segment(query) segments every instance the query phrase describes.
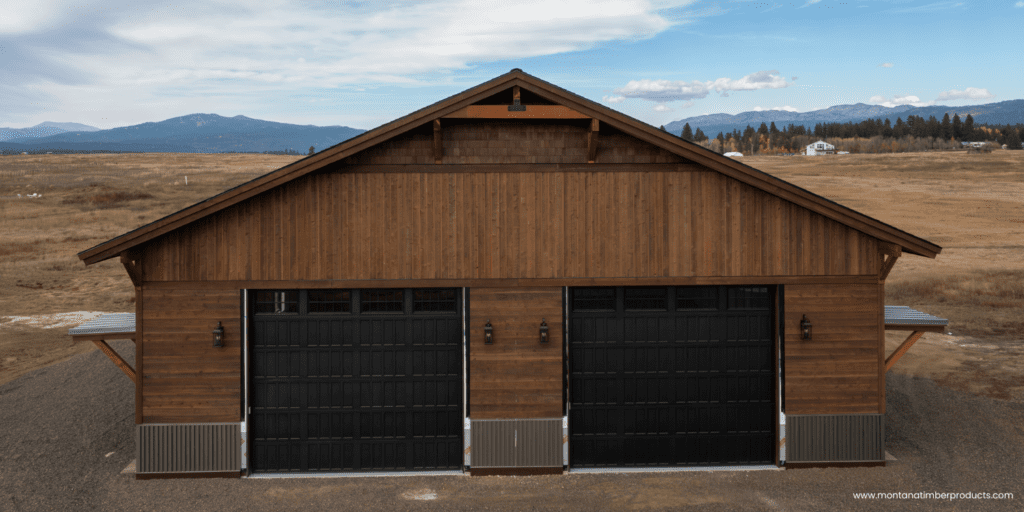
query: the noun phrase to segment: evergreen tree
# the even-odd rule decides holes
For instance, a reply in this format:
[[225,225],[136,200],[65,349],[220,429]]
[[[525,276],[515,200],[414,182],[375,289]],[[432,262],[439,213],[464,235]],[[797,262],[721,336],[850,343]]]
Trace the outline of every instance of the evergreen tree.
[[766,135],[769,133],[769,129],[767,125],[766,125],[763,121],[756,132],[760,135]]
[[308,153],[308,155],[313,155],[315,152],[315,148],[314,146],[310,146]]
[[971,114],[968,114],[964,123],[964,127],[963,128],[964,132],[963,136],[966,141],[974,141],[976,137],[973,118]]
[[893,129],[891,125],[890,121],[887,117],[884,122],[884,126],[881,135],[885,138],[893,138]]
[[775,121],[772,121],[769,128],[769,133],[775,135],[773,134],[778,134],[780,133],[774,122]]
[[1008,125],[1004,131],[1004,144],[1006,144],[1008,150],[1022,150],[1021,141],[1021,136],[1017,129]]
[[723,133],[724,132],[719,132],[719,133],[716,138],[719,144],[719,153],[724,153],[724,149],[725,137]]
[[952,121],[952,137],[957,140],[963,140],[963,124],[958,114],[954,114]]
[[694,137],[690,125],[687,123],[685,123],[681,134],[681,138],[688,141],[693,141]]
[[945,140],[949,140],[953,135],[951,120],[947,111],[944,116],[941,122],[941,137]]
[[694,140],[697,142],[702,142],[707,140],[708,138],[701,129],[702,128],[697,127],[695,135],[694,133]]

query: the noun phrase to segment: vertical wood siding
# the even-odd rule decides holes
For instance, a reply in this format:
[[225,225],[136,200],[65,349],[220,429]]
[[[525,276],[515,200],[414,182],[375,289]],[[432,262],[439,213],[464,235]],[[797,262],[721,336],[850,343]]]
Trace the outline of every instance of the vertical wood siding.
[[[148,288],[145,292],[146,301],[144,323],[145,369],[142,402],[143,423],[188,423],[240,421],[240,383],[241,335],[239,328],[240,307],[238,290],[164,290]],[[212,347],[212,332],[218,321],[222,322],[225,332],[222,348]]]
[[713,171],[675,172],[379,173],[347,173],[335,171],[305,176],[147,243],[144,281],[360,279],[443,279],[593,277],[878,275],[877,239]]
[[[879,338],[879,285],[829,285],[786,285],[784,301],[785,315],[785,399],[787,414],[879,413],[879,400],[884,397],[879,378],[878,346],[883,342]],[[801,340],[799,324],[804,314],[812,324],[812,340]]]

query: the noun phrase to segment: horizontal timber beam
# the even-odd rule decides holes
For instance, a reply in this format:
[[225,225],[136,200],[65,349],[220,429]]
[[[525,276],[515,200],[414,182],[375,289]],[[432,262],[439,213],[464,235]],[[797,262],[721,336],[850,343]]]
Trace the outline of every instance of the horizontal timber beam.
[[896,331],[917,331],[930,332],[947,333],[947,326],[941,325],[921,325],[899,324],[891,324],[885,326],[885,330]]
[[442,116],[446,119],[590,119],[591,117],[564,106],[558,105],[525,105],[525,111],[508,111],[508,105],[471,105]]
[[683,163],[675,164],[626,164],[616,163],[612,164],[556,163],[549,164],[375,164],[362,164],[341,166],[333,168],[339,172],[358,173],[526,173],[549,172],[688,172],[711,171],[707,168],[696,164]]
[[736,285],[811,284],[877,284],[877,277],[873,275],[858,276],[779,276],[699,277],[646,277],[640,278],[620,277],[568,278],[427,279],[350,279],[298,281],[292,280],[255,280],[193,281],[154,281],[144,283],[148,289],[314,289],[349,288],[462,287],[535,287],[566,286],[669,286]]

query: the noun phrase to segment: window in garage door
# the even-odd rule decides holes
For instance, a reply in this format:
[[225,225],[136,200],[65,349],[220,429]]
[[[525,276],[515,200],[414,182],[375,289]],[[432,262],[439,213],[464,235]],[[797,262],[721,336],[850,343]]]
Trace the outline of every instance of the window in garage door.
[[462,465],[462,343],[461,292],[457,288],[439,289],[399,289],[255,291],[251,371],[251,463],[254,472],[381,471],[460,469]]
[[742,465],[774,463],[775,398],[771,288],[752,286],[705,286],[697,287],[638,287],[570,288],[569,298],[570,465],[576,467]]

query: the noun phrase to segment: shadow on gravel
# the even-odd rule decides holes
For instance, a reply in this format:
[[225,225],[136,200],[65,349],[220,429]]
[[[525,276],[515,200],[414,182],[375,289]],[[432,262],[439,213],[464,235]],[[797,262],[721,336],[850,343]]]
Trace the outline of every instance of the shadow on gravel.
[[[887,450],[899,460],[881,468],[814,469],[783,471],[650,473],[642,474],[577,474],[537,477],[398,477],[258,480],[240,479],[138,481],[119,472],[134,458],[134,389],[130,381],[98,350],[25,375],[0,387],[0,511],[71,510],[239,510],[497,510],[852,510],[1021,510],[1024,497],[1024,404],[1000,401],[939,387],[928,379],[889,374],[887,381],[888,411],[886,425]],[[1000,501],[856,500],[853,492],[1013,492],[1016,499]],[[110,344],[132,363],[134,354],[132,342],[123,341]]]

